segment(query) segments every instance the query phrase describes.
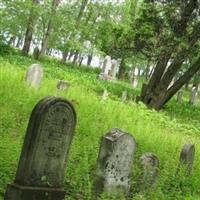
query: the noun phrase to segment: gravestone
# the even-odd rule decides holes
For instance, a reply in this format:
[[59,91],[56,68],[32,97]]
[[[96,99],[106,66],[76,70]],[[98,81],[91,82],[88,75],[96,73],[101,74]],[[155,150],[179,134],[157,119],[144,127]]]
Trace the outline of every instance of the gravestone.
[[159,160],[156,155],[155,155],[152,153],[146,153],[141,156],[140,161],[142,169],[142,173],[140,185],[141,190],[147,190],[155,186],[157,181],[159,168]]
[[189,102],[191,104],[195,104],[197,100],[198,91],[197,87],[193,87],[191,91]]
[[122,94],[122,100],[123,102],[127,100],[127,91],[123,91]]
[[96,170],[95,175],[93,191],[94,199],[98,198],[103,192],[113,195],[117,195],[121,194],[128,195],[130,188],[130,181],[132,169],[133,158],[136,148],[136,144],[135,140],[133,136],[120,130],[121,129],[114,128],[102,138],[101,145],[98,157]]
[[65,192],[63,186],[64,173],[67,160],[68,153],[73,136],[76,123],[76,114],[72,105],[66,100],[59,97],[47,97],[38,102],[38,103],[33,110],[30,118],[22,150],[14,183],[8,185],[4,200],[64,200]]
[[177,173],[179,172],[181,168],[185,168],[186,169],[186,173],[189,174],[190,174],[192,170],[193,164],[195,153],[195,146],[191,144],[185,144],[182,149],[182,150],[180,154],[179,164],[178,166]]
[[110,56],[106,56],[104,62],[103,61],[102,72],[100,73],[108,75],[109,65],[111,62],[111,57]]
[[69,88],[70,84],[69,82],[63,80],[59,80],[57,84],[57,89],[61,90],[65,90]]
[[137,87],[138,83],[138,81],[137,76],[134,76],[132,80],[132,87],[135,88]]
[[39,87],[43,77],[43,70],[41,65],[37,64],[33,64],[28,68],[25,79],[27,83],[31,86],[35,88],[38,88]]
[[40,52],[39,48],[37,47],[35,47],[33,53],[33,58],[37,60],[38,60]]
[[180,103],[182,102],[183,93],[182,89],[181,91],[178,91],[177,98],[177,102]]
[[110,76],[114,79],[116,79],[116,76],[118,68],[118,61],[114,59],[111,61],[111,65]]

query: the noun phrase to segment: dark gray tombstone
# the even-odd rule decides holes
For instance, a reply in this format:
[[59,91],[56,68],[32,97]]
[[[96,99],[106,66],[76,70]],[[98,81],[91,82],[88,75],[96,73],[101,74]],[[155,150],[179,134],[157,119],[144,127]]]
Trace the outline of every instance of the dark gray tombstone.
[[31,86],[35,88],[38,88],[40,86],[43,76],[43,70],[41,65],[37,64],[33,64],[28,68],[25,79],[27,83]]
[[120,130],[121,129],[114,128],[107,134],[102,138],[101,145],[99,153],[97,162],[97,166],[95,174],[94,185],[93,191],[94,199],[96,199],[104,192],[110,195],[117,195],[121,194],[128,195],[130,188],[130,179],[132,172],[132,168],[133,158],[136,148],[136,144],[135,140],[133,136]]
[[71,103],[64,99],[59,97],[47,97],[40,101],[35,107],[32,112],[29,122],[25,138],[23,147],[18,166],[14,183],[8,185],[4,200],[63,200],[65,195],[63,187],[64,172],[67,160],[68,153],[73,136],[76,123],[76,113]]
[[180,103],[182,102],[183,93],[182,89],[181,91],[178,91],[177,96],[177,102]]
[[70,84],[69,82],[63,80],[59,80],[57,84],[57,89],[61,90],[65,90],[69,88]]
[[147,190],[153,187],[155,187],[158,177],[159,167],[159,160],[156,155],[155,155],[152,153],[146,153],[141,156],[140,161],[142,169],[142,175],[140,181],[140,186],[141,190]]
[[191,173],[193,165],[195,153],[195,146],[192,144],[185,144],[183,147],[181,152],[180,155],[179,163],[177,171],[178,173],[180,170],[181,169],[185,169],[187,175]]
[[37,47],[35,47],[33,53],[33,58],[37,60],[38,60],[40,52],[39,48]]

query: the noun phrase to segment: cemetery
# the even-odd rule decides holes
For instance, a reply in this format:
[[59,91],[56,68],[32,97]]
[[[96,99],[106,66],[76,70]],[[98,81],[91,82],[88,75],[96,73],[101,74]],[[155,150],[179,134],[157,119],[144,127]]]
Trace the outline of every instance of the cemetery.
[[200,39],[199,2],[195,0],[183,1],[109,1],[92,1],[85,0],[68,2],[63,0],[37,1],[38,0],[24,1],[17,0],[0,2],[0,38],[0,196],[0,200],[188,200],[200,200],[200,192],[200,70],[199,43]]

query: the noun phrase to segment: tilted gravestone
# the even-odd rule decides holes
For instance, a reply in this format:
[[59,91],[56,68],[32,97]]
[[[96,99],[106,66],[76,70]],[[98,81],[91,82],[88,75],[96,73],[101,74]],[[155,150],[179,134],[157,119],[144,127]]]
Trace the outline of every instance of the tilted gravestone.
[[183,92],[182,90],[178,92],[177,95],[177,102],[180,103],[182,102]]
[[197,100],[198,91],[197,87],[193,87],[191,91],[189,102],[191,104],[195,104]]
[[43,77],[43,70],[41,66],[42,65],[37,64],[33,64],[28,68],[25,79],[27,83],[31,86],[35,88],[38,88],[39,87]]
[[195,146],[191,144],[185,144],[182,149],[181,153],[180,154],[179,164],[177,169],[177,173],[179,172],[181,168],[187,169],[186,170],[186,174],[190,174],[192,170],[194,160],[195,152]]
[[19,162],[14,183],[8,185],[4,200],[63,200],[65,195],[63,187],[64,172],[67,160],[68,153],[73,136],[76,123],[76,114],[72,105],[65,99],[58,97],[48,97],[38,102],[38,103],[33,110],[29,122],[20,159]]
[[140,186],[141,190],[147,190],[155,186],[157,181],[159,168],[159,160],[156,155],[155,155],[152,153],[146,153],[141,156],[140,161],[142,169],[142,172],[140,181]]
[[70,84],[69,82],[63,80],[59,80],[57,84],[57,89],[61,90],[65,90],[69,88]]
[[108,194],[115,195],[121,194],[128,195],[130,188],[130,180],[132,169],[133,158],[136,148],[136,144],[135,139],[131,135],[120,130],[121,129],[114,128],[107,134],[102,138],[101,145],[98,157],[96,170],[95,175],[93,191],[93,199],[96,199],[104,192]]

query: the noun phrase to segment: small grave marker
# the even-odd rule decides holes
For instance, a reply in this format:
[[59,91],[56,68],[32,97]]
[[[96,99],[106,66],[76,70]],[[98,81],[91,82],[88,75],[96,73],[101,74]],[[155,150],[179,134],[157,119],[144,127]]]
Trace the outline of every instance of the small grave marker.
[[142,168],[142,174],[140,186],[141,186],[141,190],[147,190],[155,186],[157,181],[158,175],[159,164],[159,160],[156,155],[155,155],[152,153],[146,153],[141,156],[140,161]]
[[193,165],[195,153],[195,146],[191,144],[185,144],[182,149],[182,150],[180,154],[179,165],[178,164],[177,174],[180,170],[180,168],[186,168],[186,173],[189,174],[191,173]]
[[43,70],[41,66],[42,65],[37,64],[33,64],[28,68],[25,79],[27,83],[31,86],[35,88],[38,88],[40,86],[43,76]]

